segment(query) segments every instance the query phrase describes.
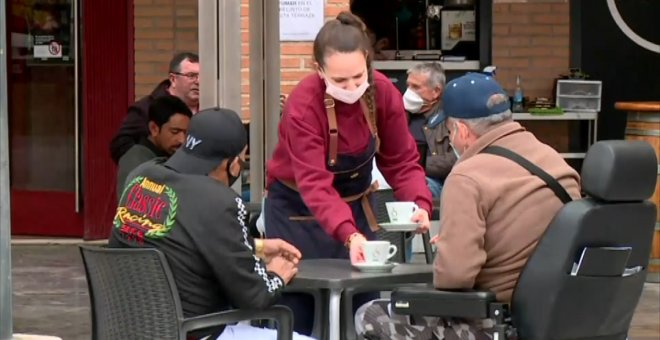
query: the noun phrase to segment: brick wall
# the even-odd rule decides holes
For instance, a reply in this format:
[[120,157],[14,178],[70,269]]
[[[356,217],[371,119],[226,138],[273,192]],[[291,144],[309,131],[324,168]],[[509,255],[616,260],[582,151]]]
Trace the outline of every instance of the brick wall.
[[498,66],[498,79],[504,88],[512,91],[515,87],[516,76],[520,74],[525,95],[531,98],[538,97],[551,97],[553,81],[559,74],[567,72],[569,67],[569,3],[564,0],[529,1],[503,0],[496,0],[493,7],[492,48],[493,64]]
[[135,50],[135,95],[136,99],[149,94],[155,86],[167,76],[167,70],[169,61],[176,52],[189,51],[197,52],[198,46],[198,13],[197,4],[198,0],[134,0],[135,40],[134,44]]
[[[512,90],[515,85],[516,74],[521,74],[526,95],[530,97],[542,96],[547,97],[551,95],[553,79],[559,74],[567,71],[569,64],[569,6],[567,0],[495,0],[493,7],[493,63],[498,66],[498,78],[506,89]],[[168,61],[175,52],[187,50],[197,51],[197,0],[135,0],[135,90],[136,98],[147,95],[166,74]],[[281,93],[289,93],[298,81],[311,71],[312,42],[283,42],[281,46]],[[243,112],[245,118],[249,118],[249,35],[248,0],[242,0],[241,10],[242,58],[242,77],[241,81]],[[342,10],[348,10],[350,0],[325,0],[325,12],[326,20],[335,16]]]
[[[135,93],[136,99],[149,94],[156,84],[166,76],[168,61],[174,53],[182,51],[197,51],[197,9],[197,0],[135,0]],[[312,42],[287,42],[281,44],[281,63],[282,93],[289,93],[298,81],[311,71],[311,62]],[[244,118],[249,118],[249,0],[241,0],[241,17],[242,53],[241,71],[242,113]],[[348,9],[350,0],[326,0],[325,13],[326,19],[336,16],[340,11]]]
[[[285,94],[289,93],[297,83],[301,79],[312,71],[312,42],[284,42],[280,44],[281,54],[281,92]],[[241,13],[242,17],[241,25],[242,43],[242,77],[241,82],[242,90],[243,118],[249,118],[249,29],[248,6],[249,0],[242,0],[242,9]],[[324,13],[326,20],[335,17],[340,11],[349,9],[350,0],[325,0],[325,11]]]
[[[493,6],[492,49],[493,64],[497,66],[497,77],[502,86],[512,94],[515,87],[516,76],[520,75],[525,96],[531,99],[538,97],[553,98],[552,92],[554,80],[559,74],[566,73],[569,67],[569,29],[570,25],[569,4],[567,0],[495,0]],[[563,121],[520,121],[524,126],[541,140],[557,150],[566,151],[569,145],[570,123]]]

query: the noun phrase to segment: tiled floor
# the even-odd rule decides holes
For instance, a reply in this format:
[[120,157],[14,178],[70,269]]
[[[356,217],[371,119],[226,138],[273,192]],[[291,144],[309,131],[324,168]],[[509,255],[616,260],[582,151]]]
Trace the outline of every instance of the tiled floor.
[[[78,250],[75,245],[63,245],[59,246],[49,245],[32,246],[26,245],[14,245],[12,249],[14,300],[14,332],[55,335],[67,340],[89,340],[90,334],[89,300],[84,271]],[[660,284],[646,284],[643,295],[634,317],[629,339],[638,340],[660,340]]]

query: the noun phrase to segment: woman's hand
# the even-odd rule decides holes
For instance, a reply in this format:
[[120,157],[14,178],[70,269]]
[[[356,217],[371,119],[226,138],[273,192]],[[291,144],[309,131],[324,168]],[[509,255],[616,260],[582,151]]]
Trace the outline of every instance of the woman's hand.
[[[298,264],[302,256],[299,250],[294,246],[280,239],[262,239],[261,242],[263,242],[263,249],[264,261],[267,263],[275,257],[280,256],[290,261],[295,264]],[[260,240],[255,240],[256,242]]]
[[352,264],[364,262],[365,261],[363,249],[363,244],[367,241],[365,237],[361,234],[357,234],[351,238],[349,246],[350,259]]
[[412,222],[419,224],[419,226],[416,230],[415,232],[419,234],[423,233],[428,231],[430,227],[429,213],[425,210],[423,209],[417,209],[414,213],[411,219]]

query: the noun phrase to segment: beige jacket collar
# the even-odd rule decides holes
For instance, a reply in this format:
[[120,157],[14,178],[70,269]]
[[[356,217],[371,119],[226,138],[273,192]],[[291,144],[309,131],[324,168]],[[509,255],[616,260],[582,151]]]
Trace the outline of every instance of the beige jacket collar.
[[517,122],[505,122],[487,132],[487,133],[478,138],[475,143],[467,148],[461,155],[457,163],[464,161],[479,153],[487,147],[493,144],[498,140],[509,135],[526,131],[524,127]]

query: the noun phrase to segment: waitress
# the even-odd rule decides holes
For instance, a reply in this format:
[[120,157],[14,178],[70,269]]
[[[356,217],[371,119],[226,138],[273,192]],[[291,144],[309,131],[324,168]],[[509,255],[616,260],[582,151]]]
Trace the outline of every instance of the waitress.
[[[372,161],[375,156],[378,167],[393,190],[398,201],[414,201],[420,207],[411,220],[419,224],[418,233],[428,230],[432,204],[431,195],[426,185],[424,171],[418,163],[418,155],[415,142],[409,132],[401,95],[388,78],[371,68],[371,45],[362,20],[348,12],[341,12],[336,19],[326,22],[316,37],[313,46],[314,59],[317,72],[302,79],[288,97],[279,126],[278,143],[267,166],[267,197],[264,205],[266,237],[280,238],[296,246],[301,252],[304,259],[327,258],[350,258],[353,263],[364,261],[362,246],[364,242],[375,238],[374,231],[378,229],[369,196],[377,187],[371,183]],[[294,310],[294,328],[298,333],[311,334],[313,319],[313,299],[297,294],[285,294],[282,302]]]

